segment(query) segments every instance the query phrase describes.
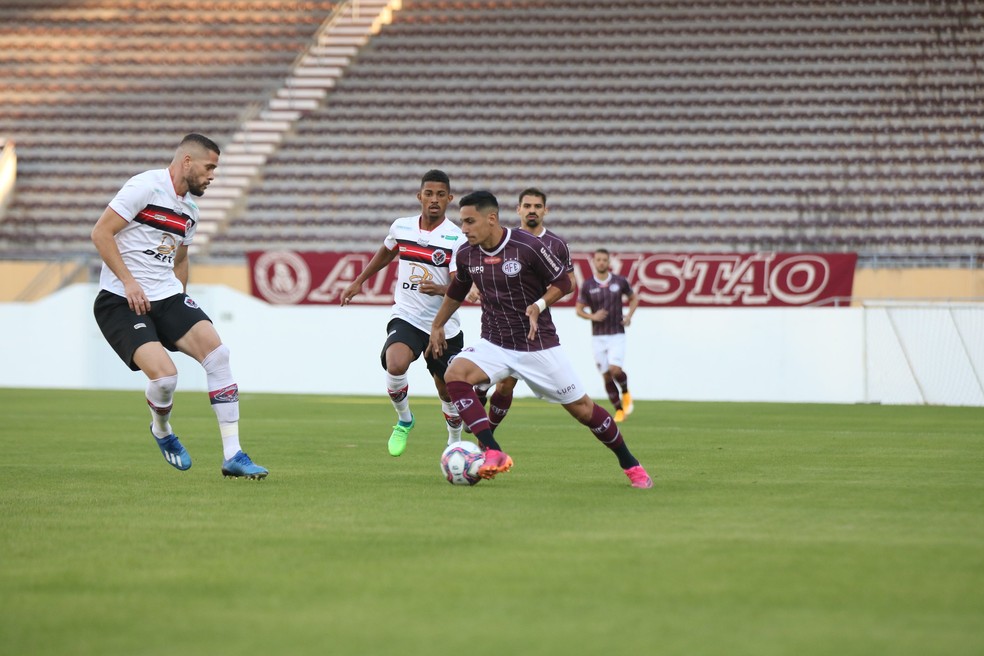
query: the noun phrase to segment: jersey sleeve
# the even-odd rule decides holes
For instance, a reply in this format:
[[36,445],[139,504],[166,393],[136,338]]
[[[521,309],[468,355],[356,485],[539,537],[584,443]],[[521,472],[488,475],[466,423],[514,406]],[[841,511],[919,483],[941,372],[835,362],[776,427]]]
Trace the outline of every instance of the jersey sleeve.
[[394,221],[391,225],[383,244],[386,249],[393,252],[397,247],[398,244],[396,236],[396,228],[398,221]]
[[134,176],[126,182],[109,204],[110,208],[128,222],[132,221],[136,216],[150,204],[154,194],[152,186],[143,182],[141,176]]

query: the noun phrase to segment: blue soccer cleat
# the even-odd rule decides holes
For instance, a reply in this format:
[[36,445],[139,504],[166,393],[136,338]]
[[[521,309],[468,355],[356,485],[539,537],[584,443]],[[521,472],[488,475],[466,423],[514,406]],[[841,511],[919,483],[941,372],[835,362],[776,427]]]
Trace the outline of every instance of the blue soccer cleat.
[[154,437],[166,461],[177,469],[183,471],[188,469],[193,465],[189,454],[180,442],[176,435],[173,433],[164,438],[160,438]]
[[231,458],[223,462],[221,471],[224,477],[241,477],[256,480],[265,478],[269,473],[267,469],[253,463],[247,454],[240,450]]

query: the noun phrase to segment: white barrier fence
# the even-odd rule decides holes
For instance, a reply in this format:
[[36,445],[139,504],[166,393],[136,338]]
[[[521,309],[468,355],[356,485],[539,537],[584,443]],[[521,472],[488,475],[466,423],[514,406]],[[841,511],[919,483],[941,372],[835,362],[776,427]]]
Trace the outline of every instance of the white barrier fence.
[[[626,369],[634,398],[672,400],[984,405],[984,304],[920,304],[861,308],[639,309],[629,330]],[[224,287],[191,285],[190,293],[212,318],[232,353],[232,369],[242,392],[384,395],[383,372],[378,361],[390,309],[378,307],[273,306]],[[91,314],[96,285],[74,285],[37,302],[0,304],[0,387],[143,390],[146,380],[123,365],[104,341]],[[602,403],[606,399],[601,379],[593,364],[589,324],[567,307],[553,311],[563,345],[591,396]],[[194,360],[177,353],[180,390],[206,390],[205,374]],[[410,367],[411,394],[435,396],[434,388],[422,362]],[[479,309],[467,306],[461,311],[466,345],[479,335]],[[530,395],[526,386],[519,385],[517,395]]]

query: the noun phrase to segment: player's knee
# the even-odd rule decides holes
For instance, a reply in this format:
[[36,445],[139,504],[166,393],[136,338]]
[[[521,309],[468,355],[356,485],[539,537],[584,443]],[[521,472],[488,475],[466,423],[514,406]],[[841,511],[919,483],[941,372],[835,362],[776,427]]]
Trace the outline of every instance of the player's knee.
[[212,374],[217,373],[223,370],[228,369],[230,361],[230,350],[225,344],[221,344],[208,354],[202,361],[202,365],[207,374]]
[[173,374],[148,381],[148,393],[154,395],[154,398],[171,398],[176,390],[178,377],[177,374]]

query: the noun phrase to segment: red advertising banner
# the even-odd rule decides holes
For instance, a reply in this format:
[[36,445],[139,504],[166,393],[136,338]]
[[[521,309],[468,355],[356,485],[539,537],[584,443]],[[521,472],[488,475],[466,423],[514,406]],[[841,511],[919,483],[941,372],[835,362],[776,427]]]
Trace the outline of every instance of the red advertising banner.
[[[611,254],[612,270],[626,277],[640,297],[640,307],[757,307],[804,306],[839,297],[851,297],[857,254],[797,253],[642,253],[620,252]],[[253,251],[247,253],[251,274],[251,294],[273,304],[339,304],[343,291],[369,263],[374,252],[341,252]],[[397,266],[395,262],[363,284],[362,293],[353,299],[353,304],[391,305],[397,278]],[[578,285],[592,274],[591,253],[572,253]],[[576,296],[569,296],[561,305],[574,305]]]

